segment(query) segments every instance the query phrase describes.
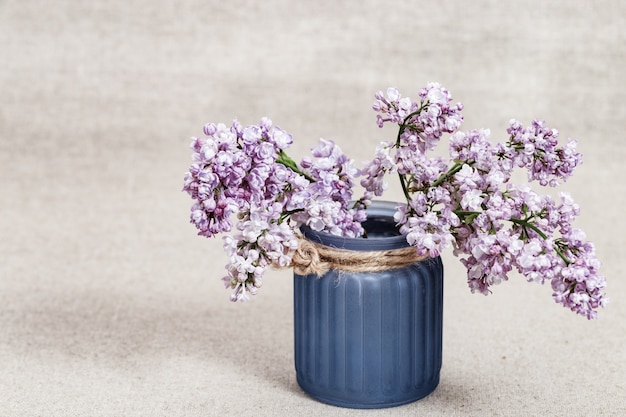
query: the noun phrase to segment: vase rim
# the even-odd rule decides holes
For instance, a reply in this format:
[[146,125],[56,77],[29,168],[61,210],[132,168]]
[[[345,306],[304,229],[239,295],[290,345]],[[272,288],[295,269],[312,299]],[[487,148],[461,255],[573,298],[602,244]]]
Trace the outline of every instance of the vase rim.
[[[405,236],[401,234],[391,236],[373,237],[344,237],[331,234],[327,232],[313,230],[309,226],[303,225],[299,228],[304,236],[310,240],[323,245],[339,249],[343,249],[359,251],[372,251],[402,249],[410,246],[406,240]],[[378,200],[373,200],[366,210],[368,219],[388,219],[387,223],[391,224],[390,231],[397,229],[394,215],[401,203]]]

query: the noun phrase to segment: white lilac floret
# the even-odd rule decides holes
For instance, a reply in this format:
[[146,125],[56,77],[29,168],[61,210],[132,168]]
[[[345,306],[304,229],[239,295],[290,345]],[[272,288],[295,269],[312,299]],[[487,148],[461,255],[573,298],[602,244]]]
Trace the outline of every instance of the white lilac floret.
[[[389,173],[399,179],[406,201],[398,206],[395,217],[399,230],[420,255],[435,257],[451,246],[467,270],[467,281],[471,292],[490,294],[492,286],[508,279],[511,272],[516,271],[530,282],[550,283],[555,301],[591,320],[607,302],[604,293],[606,282],[600,273],[594,247],[572,223],[581,211],[570,195],[561,192],[557,201],[534,190],[532,184],[553,187],[567,180],[582,160],[572,139],[559,146],[557,130],[548,128],[543,121],[535,120],[527,128],[515,120],[510,120],[506,140],[492,144],[488,129],[461,131],[463,105],[453,102],[448,90],[434,82],[418,91],[417,100],[402,96],[396,88],[376,93],[373,108],[377,113],[377,126],[397,125],[398,132],[394,140],[381,142],[375,149],[374,156],[360,171],[333,141],[322,139],[313,147],[311,157],[306,157],[298,164],[286,154],[293,138],[264,117],[258,125],[243,127],[235,120],[231,126],[206,124],[203,136],[192,140],[193,162],[185,177],[184,189],[193,198],[190,220],[204,237],[235,231],[224,238],[224,247],[229,257],[225,285],[234,290],[232,300],[244,300],[255,294],[267,267],[288,267],[298,244],[297,229],[302,225],[333,234],[354,237],[362,236],[366,208],[373,198],[382,196],[387,187]],[[430,155],[445,136],[449,136],[449,159]],[[529,184],[513,184],[510,179],[515,169],[526,169]],[[351,203],[357,183],[362,187],[363,196]]]

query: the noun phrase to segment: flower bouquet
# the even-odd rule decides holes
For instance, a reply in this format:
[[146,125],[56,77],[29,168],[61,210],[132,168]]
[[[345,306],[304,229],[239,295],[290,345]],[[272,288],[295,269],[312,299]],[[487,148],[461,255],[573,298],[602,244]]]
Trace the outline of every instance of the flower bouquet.
[[[515,270],[530,282],[551,283],[553,300],[589,319],[597,317],[597,310],[606,304],[604,277],[600,274],[593,244],[587,241],[583,232],[572,225],[580,209],[569,194],[560,193],[557,199],[537,193],[531,186],[553,187],[566,180],[582,161],[573,139],[559,146],[558,131],[535,119],[528,127],[511,119],[504,142],[491,143],[488,129],[461,131],[463,105],[453,102],[450,92],[436,82],[419,90],[417,100],[403,96],[394,88],[376,94],[373,108],[376,112],[378,126],[397,125],[397,135],[393,140],[379,143],[371,160],[359,168],[332,140],[321,139],[312,149],[312,154],[297,163],[285,152],[293,142],[292,136],[264,117],[257,125],[243,126],[236,120],[230,125],[209,123],[204,126],[204,135],[192,139],[193,161],[184,179],[184,189],[194,201],[190,218],[202,236],[211,237],[225,232],[224,247],[229,259],[223,281],[232,291],[232,301],[246,300],[261,287],[263,275],[268,267],[290,267],[299,248],[299,228],[303,225],[338,236],[367,238],[361,225],[366,219],[366,210],[374,198],[382,196],[387,186],[388,174],[398,176],[406,202],[398,204],[394,219],[400,232],[419,256],[436,257],[449,246],[467,269],[467,281],[471,291],[489,295],[492,286],[508,279],[509,273]],[[434,156],[433,151],[448,136],[449,159]],[[515,184],[510,180],[516,168],[527,170],[528,183]],[[355,195],[359,184],[361,195]]]

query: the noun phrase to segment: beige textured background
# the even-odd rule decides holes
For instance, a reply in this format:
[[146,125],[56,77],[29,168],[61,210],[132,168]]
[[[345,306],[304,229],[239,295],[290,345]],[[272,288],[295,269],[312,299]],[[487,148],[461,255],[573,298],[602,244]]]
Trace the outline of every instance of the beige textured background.
[[[626,285],[623,278],[626,228],[622,217],[626,204],[624,178],[626,114],[626,1],[522,1],[456,0],[397,2],[375,1],[140,1],[0,0],[0,416],[349,416],[618,416],[626,414]],[[526,283],[518,276],[496,288],[490,297],[469,294],[461,264],[446,253],[444,360],[440,386],[431,396],[407,406],[371,412],[335,408],[311,400],[298,388],[293,368],[291,280],[290,271],[271,272],[259,296],[246,305],[231,305],[219,279],[226,259],[219,240],[200,239],[187,221],[190,199],[179,190],[190,160],[189,141],[208,121],[255,123],[265,114],[297,138],[292,155],[300,158],[320,136],[336,140],[360,162],[383,136],[370,109],[374,91],[394,85],[411,97],[429,81],[440,81],[466,106],[464,128],[491,127],[494,139],[500,139],[510,117],[527,123],[536,116],[578,140],[585,162],[565,187],[583,207],[578,223],[597,246],[612,303],[591,323],[552,303],[550,288]]]

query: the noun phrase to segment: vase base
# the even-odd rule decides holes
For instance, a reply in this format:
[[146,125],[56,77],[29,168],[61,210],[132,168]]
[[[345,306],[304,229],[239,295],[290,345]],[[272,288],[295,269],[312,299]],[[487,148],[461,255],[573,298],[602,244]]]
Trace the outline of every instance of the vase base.
[[377,409],[397,407],[415,402],[426,397],[435,391],[439,383],[439,374],[430,382],[416,390],[414,390],[408,394],[405,392],[398,395],[375,393],[368,393],[368,395],[355,395],[350,393],[346,393],[342,396],[340,391],[334,390],[321,390],[309,386],[296,375],[299,386],[307,395],[316,400],[323,403],[339,407],[357,409]]

